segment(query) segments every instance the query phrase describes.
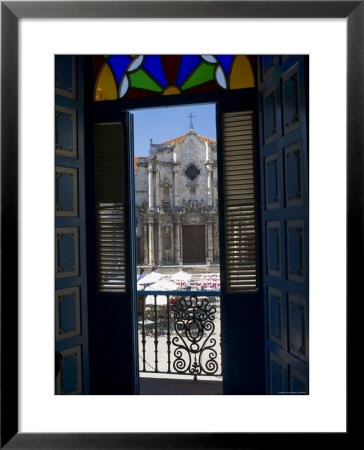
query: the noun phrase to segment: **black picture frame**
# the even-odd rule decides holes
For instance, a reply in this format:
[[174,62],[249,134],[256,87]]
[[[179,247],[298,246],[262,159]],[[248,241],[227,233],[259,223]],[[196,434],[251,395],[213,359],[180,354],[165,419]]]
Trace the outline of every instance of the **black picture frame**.
[[[362,181],[364,137],[363,117],[364,91],[364,47],[363,42],[364,6],[362,1],[203,1],[189,2],[188,9],[184,1],[169,2],[168,9],[162,1],[133,1],[93,2],[1,1],[1,8],[1,264],[1,354],[0,371],[1,393],[1,448],[18,449],[44,448],[51,449],[81,449],[195,448],[270,448],[277,438],[281,448],[295,443],[304,444],[314,436],[310,432],[301,435],[282,433],[116,433],[18,433],[18,305],[17,301],[18,289],[18,56],[18,21],[22,18],[177,18],[347,18],[347,24],[347,181],[347,310],[350,297],[353,301],[360,291],[359,282],[363,273],[363,185]],[[344,439],[346,444],[352,430],[348,421],[347,433],[339,433],[334,437],[337,443]],[[315,444],[327,443],[327,434],[315,433]],[[349,357],[352,349],[348,340],[347,348]]]

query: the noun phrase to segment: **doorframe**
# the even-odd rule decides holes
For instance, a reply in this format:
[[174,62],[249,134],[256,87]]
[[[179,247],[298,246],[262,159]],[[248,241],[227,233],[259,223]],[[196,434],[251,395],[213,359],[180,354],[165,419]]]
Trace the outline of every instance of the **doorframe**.
[[[87,143],[92,143],[92,127],[94,122],[101,121],[106,122],[120,119],[122,113],[138,109],[149,109],[167,107],[176,107],[184,105],[205,104],[215,104],[216,112],[217,154],[222,153],[222,127],[221,118],[218,112],[223,104],[225,108],[253,110],[255,117],[255,123],[257,123],[258,111],[258,86],[256,81],[256,87],[238,90],[205,92],[206,93],[184,95],[151,97],[132,99],[123,99],[100,102],[93,101],[93,82],[91,75],[88,81],[85,98],[87,100],[89,111],[85,134]],[[223,208],[223,175],[220,157],[217,164],[218,176],[220,181],[218,193],[219,201],[219,252],[221,279],[221,287],[220,296],[221,306],[225,303],[226,293],[223,288],[226,275],[222,262],[225,251]],[[138,343],[137,315],[136,270],[136,265],[129,281],[131,287],[132,305],[133,315],[132,322],[134,341],[133,349],[134,353],[134,394],[139,394]],[[136,236],[134,231],[135,225],[134,210],[130,220],[130,238],[131,260],[136,262]],[[125,157],[128,165],[127,169],[129,181],[134,183],[134,150],[129,148],[125,152]],[[256,212],[257,222],[257,243],[260,239],[259,222],[260,213],[259,202],[259,183],[256,179],[256,200],[257,208]],[[95,205],[89,205],[88,212],[88,223],[91,228],[87,234],[94,235],[96,229],[92,210]],[[89,175],[87,185],[92,186],[94,179],[94,168],[89,166],[95,162],[89,154],[88,159]],[[257,247],[257,272],[261,273],[262,256],[260,247]],[[87,61],[86,66],[92,68],[92,56],[84,56]],[[258,136],[256,127],[254,135],[256,154],[258,147]],[[126,206],[131,208],[134,203],[134,199],[127,198]],[[222,310],[221,319],[221,326],[223,330],[224,315]],[[224,360],[223,347],[221,351],[222,363]],[[95,297],[95,292],[89,290],[91,296]],[[260,173],[258,165],[255,173]],[[95,254],[95,250],[91,250],[90,254]],[[86,73],[93,74],[91,69]],[[95,272],[96,264],[92,271]],[[262,276],[257,278],[262,281]],[[262,356],[264,361],[264,350]]]

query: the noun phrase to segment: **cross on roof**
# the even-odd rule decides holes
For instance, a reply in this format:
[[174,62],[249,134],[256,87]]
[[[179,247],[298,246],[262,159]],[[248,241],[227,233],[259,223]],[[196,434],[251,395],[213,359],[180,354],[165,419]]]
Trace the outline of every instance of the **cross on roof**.
[[186,117],[190,118],[190,129],[194,129],[193,128],[192,118],[197,117],[193,115],[192,114],[191,112],[189,116]]

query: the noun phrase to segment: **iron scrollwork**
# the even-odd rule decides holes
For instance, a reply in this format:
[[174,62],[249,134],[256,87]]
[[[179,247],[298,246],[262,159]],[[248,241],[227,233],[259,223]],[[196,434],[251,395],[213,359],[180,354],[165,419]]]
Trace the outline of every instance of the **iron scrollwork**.
[[172,307],[174,313],[175,323],[174,327],[177,334],[172,340],[172,344],[175,346],[174,353],[175,359],[172,365],[176,371],[181,374],[193,374],[196,381],[197,375],[203,374],[212,375],[216,373],[218,368],[218,364],[216,360],[217,353],[214,348],[216,344],[216,339],[212,337],[215,329],[214,319],[215,319],[216,308],[209,305],[209,300],[206,298],[191,296],[192,297],[179,299]]

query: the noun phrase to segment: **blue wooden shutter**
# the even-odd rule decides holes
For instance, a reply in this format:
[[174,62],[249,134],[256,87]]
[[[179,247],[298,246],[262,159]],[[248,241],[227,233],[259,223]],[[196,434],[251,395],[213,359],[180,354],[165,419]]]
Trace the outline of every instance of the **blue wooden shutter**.
[[63,355],[63,365],[57,378],[55,388],[56,394],[89,394],[88,333],[87,290],[86,275],[85,196],[84,149],[83,72],[82,58],[68,55],[56,55],[55,60],[56,87],[55,124],[55,239],[55,279],[55,349]]
[[125,268],[125,183],[123,153],[123,122],[118,123],[109,123],[95,124],[96,177],[96,199],[98,238],[98,291],[106,293],[125,293],[126,287]]
[[307,61],[304,56],[264,56],[258,58],[260,88],[259,93],[259,113],[262,227],[263,273],[265,315],[266,391],[271,394],[286,393],[308,393],[308,318],[309,314],[308,295],[308,225],[308,151],[306,102],[308,81],[306,77]]
[[255,90],[248,90],[233,100],[219,103],[217,107],[218,154],[220,171],[219,177],[220,241],[221,281],[221,309],[223,390],[224,394],[252,395],[264,393],[264,350],[263,327],[263,301],[260,287],[258,225],[258,198],[256,178],[256,113]]
[[226,288],[228,293],[239,292],[257,292],[257,262],[256,241],[257,237],[256,228],[256,200],[254,170],[253,125],[253,112],[249,111],[223,112],[223,129],[224,167],[223,171],[224,183],[225,250],[226,256]]
[[135,312],[136,302],[135,290],[136,286],[135,275],[136,269],[134,237],[135,233],[133,196],[130,191],[133,184],[133,154],[132,147],[133,119],[131,114],[115,112],[105,120],[105,114],[102,110],[93,125],[94,171],[95,196],[92,200],[92,208],[94,212],[94,220],[90,225],[94,230],[89,241],[90,253],[95,255],[89,263],[91,267],[89,285],[92,294],[90,301],[90,385],[93,394],[108,395],[135,394],[138,388],[137,316]]

